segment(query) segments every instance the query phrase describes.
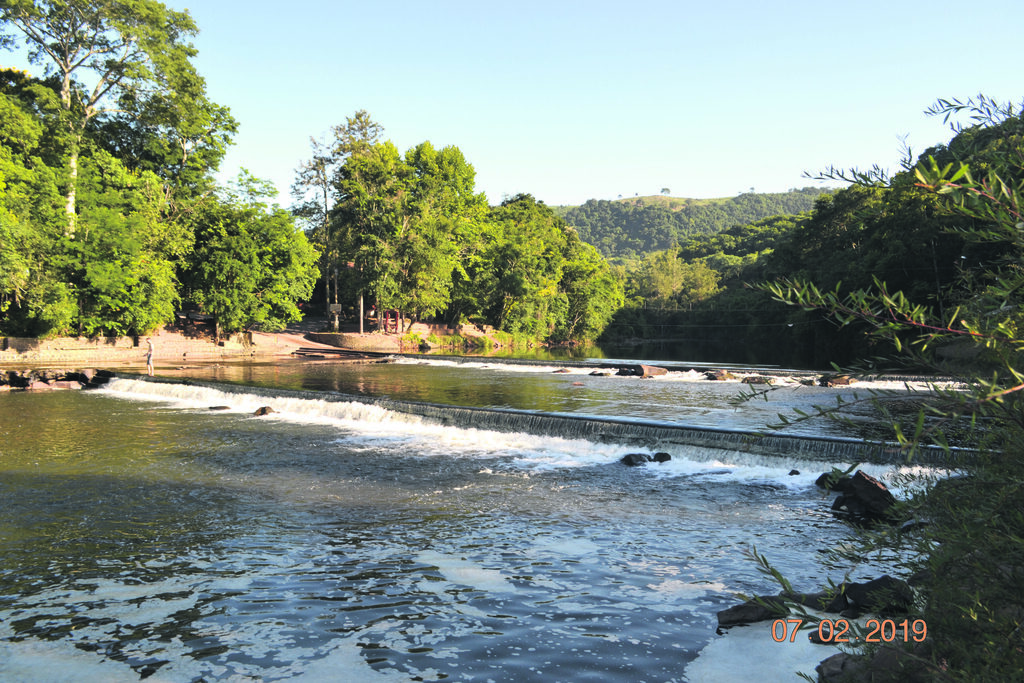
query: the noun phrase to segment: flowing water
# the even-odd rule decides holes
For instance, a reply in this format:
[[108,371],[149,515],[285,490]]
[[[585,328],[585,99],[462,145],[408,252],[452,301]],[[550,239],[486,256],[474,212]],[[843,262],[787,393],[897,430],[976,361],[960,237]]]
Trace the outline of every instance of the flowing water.
[[[677,435],[680,424],[690,433],[754,429],[780,410],[831,400],[816,390],[784,392],[782,401],[730,405],[739,387],[675,377],[654,379],[591,377],[584,368],[565,375],[537,366],[489,367],[441,362],[366,366],[306,364],[197,368],[160,381],[117,379],[101,391],[0,395],[0,681],[213,681],[333,680],[344,681],[651,681],[744,680],[766,655],[750,646],[744,659],[711,657],[718,611],[736,603],[735,593],[776,592],[747,554],[754,545],[800,588],[815,590],[850,569],[854,579],[874,578],[879,566],[822,567],[821,551],[850,537],[812,481],[842,459],[827,444],[849,444],[855,435],[824,425],[802,426],[803,436],[831,437],[821,448],[780,454],[764,448],[706,448]],[[617,462],[625,453],[668,450],[671,462],[630,469]],[[796,646],[771,642],[766,624],[758,632],[768,657],[794,653]],[[878,463],[864,468],[878,477],[898,470]],[[262,405],[276,411],[262,418],[252,415]]]

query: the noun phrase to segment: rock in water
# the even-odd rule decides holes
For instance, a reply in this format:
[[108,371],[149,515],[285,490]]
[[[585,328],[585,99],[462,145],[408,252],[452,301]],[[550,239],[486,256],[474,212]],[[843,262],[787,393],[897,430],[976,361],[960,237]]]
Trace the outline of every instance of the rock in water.
[[859,470],[847,480],[841,480],[832,486],[832,490],[839,491],[843,494],[837,498],[832,507],[834,513],[850,517],[853,522],[889,521],[896,499],[880,481]]
[[705,373],[705,379],[712,381],[723,381],[736,379],[734,375],[726,370],[721,369],[714,371]]
[[651,457],[646,454],[640,453],[633,453],[623,456],[620,460],[620,462],[628,466],[634,467],[646,464],[651,461]]
[[884,575],[869,582],[846,584],[844,592],[846,597],[859,614],[870,612],[882,615],[906,614],[913,602],[914,595],[913,590],[907,582],[888,575]]
[[758,601],[751,601],[730,607],[717,613],[719,628],[737,625],[748,624],[777,618],[789,612],[784,598],[776,596],[759,596]]

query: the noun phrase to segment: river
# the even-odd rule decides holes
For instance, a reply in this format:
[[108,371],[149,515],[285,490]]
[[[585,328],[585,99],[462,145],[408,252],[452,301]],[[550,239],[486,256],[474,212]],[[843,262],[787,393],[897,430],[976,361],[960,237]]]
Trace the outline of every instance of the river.
[[[792,430],[800,450],[692,445],[689,434],[731,434],[758,429],[781,412],[835,401],[835,390],[799,386],[791,375],[766,399],[732,403],[745,384],[704,381],[696,372],[651,379],[597,376],[584,364],[563,374],[537,364],[405,360],[378,366],[326,362],[205,366],[176,371],[154,381],[127,375],[96,391],[0,394],[0,681],[279,681],[748,681],[752,671],[811,672],[828,648],[771,641],[768,623],[716,635],[716,612],[737,603],[736,593],[778,592],[749,557],[751,547],[768,557],[799,589],[816,590],[847,572],[857,581],[892,569],[877,562],[823,567],[822,550],[848,540],[851,531],[829,514],[830,501],[812,484],[820,472],[849,461],[831,446],[857,444],[857,429],[810,421]],[[618,463],[623,454],[669,451],[672,461],[633,468]],[[879,462],[863,468],[878,477],[930,473],[928,467],[895,467]],[[260,418],[252,413],[262,405],[276,411]]]

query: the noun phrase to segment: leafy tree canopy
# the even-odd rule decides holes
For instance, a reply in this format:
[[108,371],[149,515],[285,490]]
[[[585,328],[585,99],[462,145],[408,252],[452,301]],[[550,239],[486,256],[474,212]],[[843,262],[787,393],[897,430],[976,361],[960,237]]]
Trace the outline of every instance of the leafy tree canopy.
[[66,233],[73,238],[78,222],[77,197],[80,153],[87,134],[114,153],[128,168],[155,171],[171,189],[206,190],[210,185],[206,174],[218,164],[237,125],[226,109],[206,100],[205,84],[189,60],[197,54],[189,39],[198,31],[189,13],[173,11],[155,0],[1,0],[0,20],[5,28],[21,35],[30,61],[43,66],[59,99],[58,124],[62,161],[67,173],[65,195]]
[[267,208],[259,200],[268,193],[264,183],[243,170],[234,186],[221,194],[199,204],[194,215],[195,254],[184,274],[187,296],[202,310],[216,317],[221,332],[229,332],[255,328],[273,331],[283,329],[288,323],[302,318],[296,303],[309,299],[318,273],[315,265],[319,255],[295,224],[293,216],[279,207]]

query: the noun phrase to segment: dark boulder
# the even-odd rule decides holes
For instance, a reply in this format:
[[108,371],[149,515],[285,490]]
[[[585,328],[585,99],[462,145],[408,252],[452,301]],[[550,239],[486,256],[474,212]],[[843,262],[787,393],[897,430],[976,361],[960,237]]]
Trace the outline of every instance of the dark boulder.
[[831,490],[842,492],[832,505],[833,514],[857,523],[869,523],[892,520],[896,499],[881,482],[862,471],[858,471],[847,480],[841,480],[831,487]]
[[913,651],[891,646],[882,646],[869,655],[857,655],[849,653],[838,653],[820,662],[816,668],[819,683],[842,683],[852,681],[871,681],[875,683],[928,683],[947,678],[929,660],[924,646],[919,646]]
[[858,674],[862,674],[864,666],[863,657],[844,652],[840,652],[827,658],[819,663],[815,669],[818,674],[818,683],[837,683],[841,681],[862,680],[854,677]]
[[895,498],[885,485],[876,479],[861,471],[857,471],[852,478],[851,485],[852,493],[865,502],[868,507],[875,513],[880,515],[887,514],[896,502]]
[[34,382],[38,380],[36,376],[31,370],[13,370],[8,373],[8,383],[11,387],[23,389],[27,388]]
[[866,583],[851,583],[846,585],[843,591],[851,607],[844,613],[855,617],[868,612],[884,616],[899,615],[906,614],[912,605],[914,597],[913,589],[907,582],[887,575],[882,576]]
[[255,416],[263,416],[274,413],[274,409],[268,406],[264,406],[257,409],[254,413]]
[[723,381],[736,379],[734,375],[728,371],[719,369],[719,370],[708,372],[705,373],[705,379],[712,381]]
[[652,461],[659,463],[667,462],[671,460],[671,454],[663,452],[658,452],[652,457]]
[[859,470],[852,476],[845,476],[836,469],[832,472],[823,474],[815,481],[818,486],[841,494],[834,502],[832,508],[833,514],[857,524],[872,524],[878,522],[893,522],[896,499],[881,482]]
[[618,368],[616,375],[621,376],[630,376],[647,378],[656,376],[665,375],[669,372],[667,369],[655,366],[641,364],[637,365],[622,366]]
[[644,465],[652,461],[652,459],[649,455],[641,453],[631,453],[624,456],[620,459],[621,463],[632,467]]
[[791,601],[816,610],[832,613],[839,613],[848,608],[849,604],[845,594],[841,591],[832,591],[825,590],[815,593],[782,592],[781,596]]
[[779,596],[760,596],[755,600],[751,600],[739,605],[732,606],[717,613],[718,623],[719,628],[737,625],[754,623],[778,618],[789,613],[785,599]]
[[91,387],[98,387],[109,383],[115,376],[114,372],[107,370],[97,370],[91,379],[89,385]]

